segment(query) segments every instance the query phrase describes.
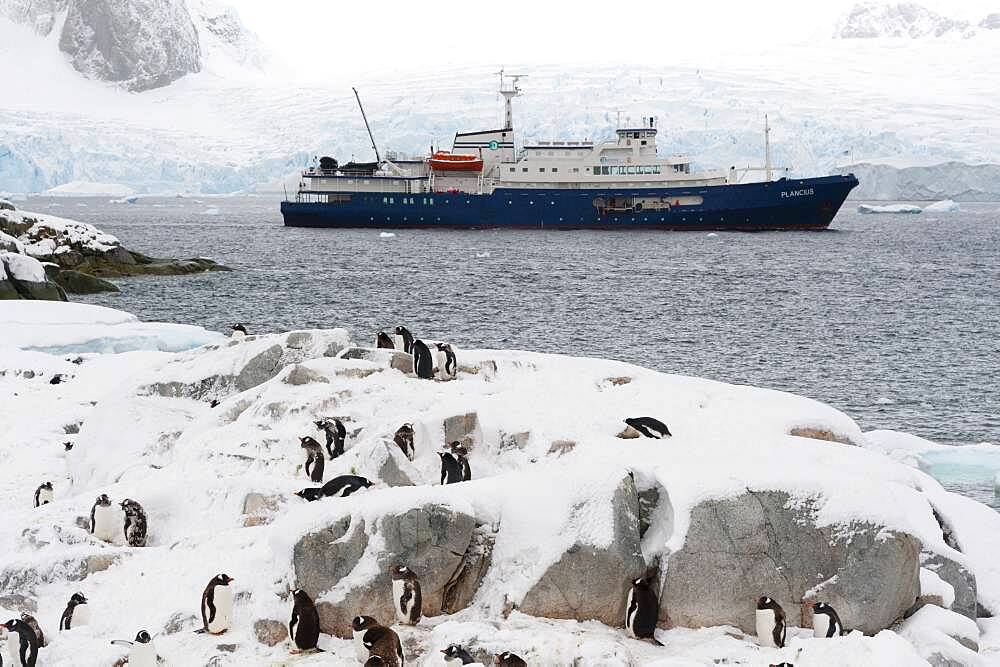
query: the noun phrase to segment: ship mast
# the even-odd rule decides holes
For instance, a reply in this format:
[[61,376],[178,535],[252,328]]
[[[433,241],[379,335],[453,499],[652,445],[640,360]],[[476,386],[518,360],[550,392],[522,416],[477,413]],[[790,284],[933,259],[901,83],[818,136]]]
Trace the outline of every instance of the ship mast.
[[771,152],[769,136],[770,131],[767,114],[765,114],[765,124],[764,128],[765,142],[765,173],[766,181],[768,182],[772,181],[772,167]]
[[[528,75],[505,75],[502,67],[499,73],[500,79],[500,93],[505,99],[505,122],[504,129],[510,130],[513,129],[512,114],[512,99],[520,95],[521,91],[518,85],[519,78],[524,78]],[[505,87],[505,77],[511,81],[509,87]]]
[[365,124],[376,156],[376,161],[381,165],[381,161],[377,147],[364,110],[357,89],[352,87],[358,103]]

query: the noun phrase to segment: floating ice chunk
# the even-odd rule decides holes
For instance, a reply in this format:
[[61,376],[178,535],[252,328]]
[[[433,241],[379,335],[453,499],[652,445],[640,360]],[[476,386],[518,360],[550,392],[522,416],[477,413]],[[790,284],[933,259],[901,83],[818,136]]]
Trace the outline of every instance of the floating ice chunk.
[[138,200],[138,196],[128,196],[122,198],[109,200],[109,203],[114,204],[135,204]]
[[923,212],[959,212],[961,209],[959,204],[952,200],[948,199],[931,204],[923,208]]
[[863,204],[858,206],[858,212],[864,214],[917,214],[922,213],[924,209],[918,206],[905,204],[885,205],[867,205]]
[[490,258],[492,254],[488,251],[484,251],[482,252],[477,252],[476,254],[476,258],[482,259],[483,258]]
[[713,232],[713,233],[706,234],[708,238],[715,238],[719,235],[718,234]]
[[397,235],[396,234],[389,232],[381,232],[379,235],[380,238],[393,238]]
[[213,206],[207,208],[201,213],[204,215],[219,215],[220,212],[218,208]]

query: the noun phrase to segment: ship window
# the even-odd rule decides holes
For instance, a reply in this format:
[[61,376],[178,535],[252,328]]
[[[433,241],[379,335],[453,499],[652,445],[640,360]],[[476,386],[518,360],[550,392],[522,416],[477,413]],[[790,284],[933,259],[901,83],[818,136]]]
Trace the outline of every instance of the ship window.
[[515,168],[512,167],[508,169],[510,173],[514,173],[515,172]]
[[526,168],[522,168],[522,172],[525,173],[529,172],[528,171],[528,168],[524,167]]
[[429,204],[432,205],[434,204],[434,200],[432,196],[430,199],[429,197]]
[[637,169],[633,166],[628,166],[627,169],[627,174],[629,175],[633,175],[636,173],[635,169]]
[[573,170],[572,168],[573,173],[579,173],[579,168],[574,167]]
[[654,165],[653,168],[653,173],[655,174],[659,174],[661,173],[659,165]]
[[553,173],[558,172],[558,168],[554,167],[551,170]]
[[384,204],[388,203],[388,199],[387,197],[383,197],[383,204]]
[[539,168],[539,172],[545,172],[545,168],[544,167],[540,167],[542,168]]
[[593,171],[593,172],[595,175],[600,173],[601,169],[601,167],[599,166],[594,166]]
[[610,168],[607,166],[603,166],[602,169],[602,175],[610,175]]
[[637,139],[640,137],[640,133],[636,132],[635,131],[632,135],[632,137]]
[[644,146],[647,145],[647,141],[646,140],[642,140],[640,143],[640,145]]
[[394,200],[391,196],[389,199],[389,204],[393,204],[394,202]]

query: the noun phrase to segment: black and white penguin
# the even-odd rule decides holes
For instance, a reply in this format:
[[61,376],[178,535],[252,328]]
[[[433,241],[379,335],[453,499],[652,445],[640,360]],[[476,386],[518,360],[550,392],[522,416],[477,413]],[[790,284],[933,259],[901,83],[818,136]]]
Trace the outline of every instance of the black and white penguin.
[[383,331],[379,331],[376,338],[376,344],[377,348],[384,349],[395,349],[395,345],[391,337]]
[[361,489],[366,489],[374,485],[372,482],[364,477],[356,475],[343,475],[334,478],[323,485],[322,489],[324,497],[346,497]]
[[34,630],[26,623],[18,619],[11,619],[2,625],[8,630],[7,647],[8,657],[12,665],[16,667],[36,667],[39,645],[38,638]]
[[765,596],[758,599],[756,606],[756,618],[755,622],[758,644],[762,646],[776,648],[784,648],[786,636],[786,618],[782,606],[770,597]]
[[466,665],[478,664],[474,657],[463,647],[458,644],[452,644],[441,651],[445,661],[450,664],[455,663]]
[[825,637],[827,638],[844,635],[844,628],[838,614],[832,606],[824,602],[813,603],[813,628],[815,637]]
[[354,642],[357,660],[363,663],[369,658],[369,650],[364,646],[363,639],[365,632],[380,625],[374,617],[361,615],[352,619],[352,637]]
[[401,339],[403,352],[412,353],[412,349],[414,338],[410,331],[405,326],[397,326],[395,329],[395,334]]
[[384,667],[387,663],[379,656],[370,656],[363,662],[363,667]]
[[113,508],[110,498],[105,494],[100,494],[92,507],[90,518],[90,533],[95,537],[106,542],[113,542],[118,533],[119,520],[120,516],[117,510]]
[[127,545],[134,547],[145,547],[147,535],[147,517],[145,512],[141,505],[136,501],[129,499],[125,499],[120,505],[125,515],[124,529],[125,541]]
[[47,481],[41,484],[36,490],[34,494],[34,507],[38,507],[42,505],[51,503],[54,498],[53,486],[52,483]]
[[326,449],[331,461],[343,454],[345,450],[346,434],[346,428],[341,420],[335,418],[316,421],[314,423],[318,429],[324,432],[326,439]]
[[323,481],[324,468],[325,464],[325,457],[320,443],[311,437],[306,436],[300,438],[301,447],[305,449],[307,453],[307,458],[305,464],[305,470],[311,481],[318,483]]
[[293,598],[293,608],[289,626],[289,636],[298,651],[319,650],[317,644],[320,632],[318,611],[311,597],[303,589],[297,589],[292,592]]
[[646,576],[633,581],[627,600],[625,626],[630,636],[637,639],[646,639],[657,645],[663,645],[654,637],[659,611],[659,604],[658,597],[652,586],[652,577]]
[[362,636],[362,644],[368,652],[368,657],[376,656],[382,659],[384,665],[388,667],[403,667],[405,663],[401,640],[395,631],[390,628],[382,626],[378,626],[365,631]]
[[411,423],[405,423],[397,430],[394,436],[394,442],[411,462],[415,457],[414,434],[414,430]]
[[436,343],[439,378],[445,380],[454,380],[457,376],[457,362],[455,353],[451,345],[444,343]]
[[235,580],[225,573],[220,573],[210,580],[203,593],[201,603],[201,608],[203,623],[203,627],[200,631],[215,635],[224,634],[231,626],[233,607],[233,591],[229,584]]
[[506,650],[505,652],[494,655],[493,664],[499,667],[527,667],[527,664],[525,660],[519,656]]
[[238,340],[244,339],[248,334],[247,330],[243,324],[238,323],[231,326],[232,331],[231,338]]
[[310,502],[313,502],[324,497],[323,488],[321,487],[311,487],[300,490],[293,494]]
[[44,634],[36,618],[27,612],[23,612],[20,617],[20,620],[29,626],[33,630],[38,641],[40,649],[46,645]]
[[441,462],[441,485],[457,483],[464,481],[463,476],[464,470],[462,464],[457,457],[450,452],[438,452]]
[[152,636],[145,630],[141,630],[137,634],[134,641],[120,640],[112,640],[110,644],[115,645],[129,646],[129,651],[127,662],[128,667],[157,667],[158,659],[156,648],[152,640]]
[[49,384],[56,385],[60,384],[64,381],[62,374],[56,374],[50,379]]
[[434,375],[434,367],[433,358],[428,347],[423,341],[418,339],[412,343],[413,367],[413,371],[416,376],[421,379],[433,379]]
[[80,626],[89,624],[90,618],[90,613],[88,601],[84,595],[78,592],[72,595],[61,617],[59,628],[60,631],[67,630]]
[[660,439],[672,436],[667,426],[655,418],[649,417],[639,417],[637,418],[628,418],[623,421],[645,437]]
[[457,441],[451,443],[451,451],[458,461],[462,469],[461,476],[461,481],[470,481],[472,478],[471,467],[468,458],[468,451],[464,445]]
[[783,663],[771,664],[770,663],[769,667],[794,667],[793,663],[785,662],[781,662]]
[[396,618],[400,623],[408,625],[415,625],[420,621],[422,610],[422,597],[420,584],[416,574],[405,565],[399,565],[392,568],[391,573],[392,582],[393,602]]
[[67,452],[71,451],[74,447],[74,443],[71,441],[67,441],[63,443],[64,449]]

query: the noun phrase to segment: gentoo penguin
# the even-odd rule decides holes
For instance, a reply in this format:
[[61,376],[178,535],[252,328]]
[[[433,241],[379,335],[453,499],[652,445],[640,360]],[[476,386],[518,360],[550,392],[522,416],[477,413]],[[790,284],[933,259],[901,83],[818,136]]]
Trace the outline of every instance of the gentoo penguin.
[[311,597],[302,589],[296,589],[293,593],[293,608],[289,626],[289,636],[298,651],[320,650],[317,646],[318,638],[320,633],[318,612]]
[[317,483],[322,482],[324,473],[325,459],[322,448],[319,442],[308,436],[300,438],[301,447],[305,449],[307,453],[307,458],[305,464],[305,470],[310,480]]
[[412,349],[414,338],[410,331],[405,326],[397,326],[395,329],[395,334],[401,338],[403,345],[403,351],[407,353],[412,353]]
[[72,450],[75,444],[71,441],[67,441],[63,443],[64,449],[67,452]]
[[646,437],[660,439],[672,436],[667,426],[658,420],[651,417],[639,417],[637,418],[626,418],[624,422]]
[[243,324],[238,323],[231,326],[232,331],[231,338],[238,340],[244,339],[248,334],[247,330]]
[[428,347],[423,341],[418,339],[412,343],[413,367],[413,371],[416,376],[421,379],[433,379],[434,375],[434,366],[432,357]]
[[61,631],[88,624],[90,620],[90,612],[87,599],[83,594],[78,592],[72,595],[61,617],[60,621],[59,630]]
[[323,490],[321,487],[311,487],[300,490],[293,494],[310,502],[318,500],[324,497]]
[[363,662],[363,667],[384,667],[387,663],[379,656],[370,656]]
[[146,546],[147,531],[147,517],[145,511],[139,503],[130,499],[125,499],[120,505],[125,514],[124,532],[126,544],[133,547],[142,547]]
[[458,644],[452,644],[441,651],[444,657],[445,662],[450,664],[455,663],[463,665],[478,664],[474,657],[463,647]]
[[625,625],[630,637],[638,639],[647,639],[657,645],[662,645],[654,636],[659,610],[659,603],[657,595],[652,587],[652,577],[646,576],[633,581],[628,597],[627,603]]
[[362,644],[368,653],[367,657],[376,656],[382,659],[384,664],[388,667],[404,667],[405,661],[401,642],[395,631],[387,627],[377,626],[364,631],[361,638]]
[[326,449],[331,461],[343,454],[346,438],[346,428],[341,420],[335,418],[316,421],[314,423],[318,429],[323,431],[326,437]]
[[112,506],[111,499],[105,494],[101,494],[97,498],[91,510],[90,525],[90,531],[92,535],[101,540],[108,542],[113,542],[118,532],[119,520],[119,514]]
[[63,378],[62,374],[56,374],[50,379],[49,384],[53,385],[57,385],[63,382]]
[[130,647],[127,662],[128,667],[156,667],[158,662],[157,652],[151,636],[146,630],[142,630],[137,633],[134,641],[120,640],[112,640],[111,645],[121,645]]
[[377,348],[384,349],[395,349],[395,345],[390,337],[383,331],[379,331],[377,335],[376,342]]
[[494,655],[493,664],[499,667],[527,667],[526,661],[519,656],[511,652],[508,651]]
[[18,619],[11,619],[2,625],[8,630],[7,646],[8,656],[12,665],[23,667],[36,667],[39,646],[38,638],[34,630],[26,623]]
[[306,488],[294,494],[310,502],[326,497],[346,497],[363,488],[370,488],[374,484],[366,478],[354,475],[344,475],[333,478],[321,487]]
[[42,505],[51,503],[54,499],[53,486],[51,482],[43,482],[36,490],[34,494],[34,507],[38,507]]
[[223,573],[214,577],[208,584],[202,595],[201,606],[203,625],[201,632],[217,635],[224,633],[231,625],[233,606],[233,591],[229,585],[234,579]]
[[832,606],[824,602],[813,603],[813,628],[815,637],[828,637],[840,636],[844,634],[844,628],[838,614]]
[[468,481],[472,480],[471,467],[468,460],[468,451],[464,445],[457,441],[451,443],[451,451],[458,461],[461,467],[461,481]]
[[392,568],[391,572],[393,601],[396,619],[402,624],[415,625],[419,622],[422,610],[422,597],[420,584],[416,574],[405,565],[399,565]]
[[364,645],[363,640],[364,634],[369,630],[380,626],[376,619],[370,616],[357,616],[352,621],[352,635],[358,661],[364,663],[369,657],[369,651]]
[[462,464],[457,457],[450,452],[437,452],[441,460],[441,485],[457,483],[464,481],[463,476],[464,470]]
[[397,430],[394,436],[394,442],[402,451],[407,458],[412,461],[415,455],[414,438],[414,431],[411,423],[405,423]]
[[786,618],[782,607],[770,597],[764,596],[757,601],[756,610],[756,630],[759,646],[783,648],[785,644],[786,634]]
[[20,620],[29,626],[34,632],[38,641],[38,644],[40,648],[46,645],[44,634],[36,618],[27,612],[23,612],[21,615]]
[[451,380],[457,378],[457,363],[455,354],[451,345],[444,343],[436,343],[439,374],[442,380]]

